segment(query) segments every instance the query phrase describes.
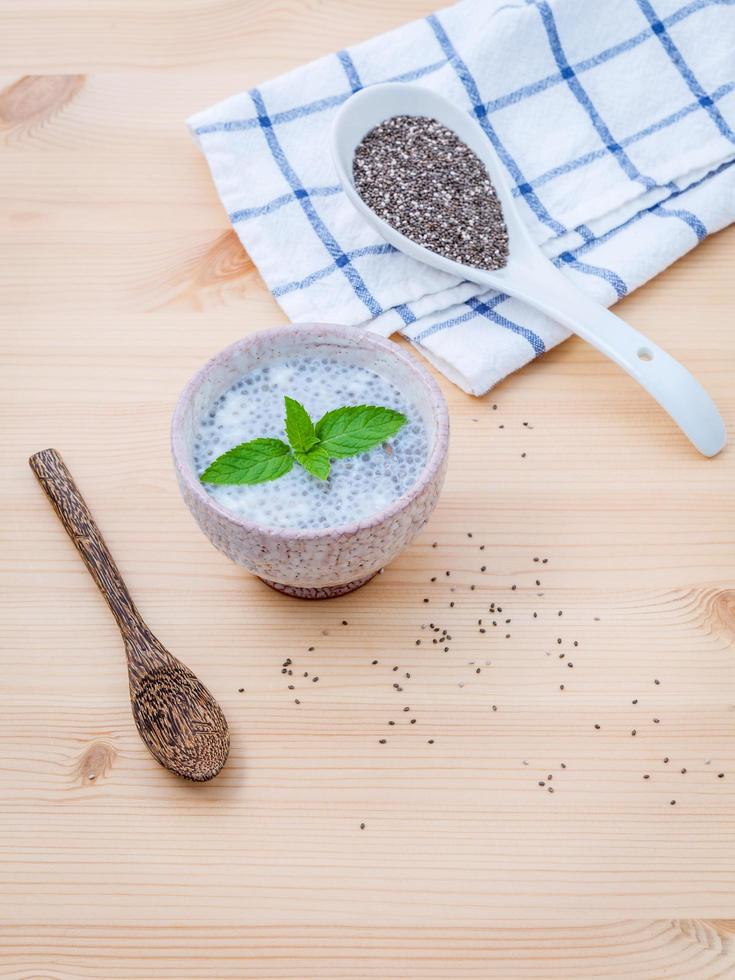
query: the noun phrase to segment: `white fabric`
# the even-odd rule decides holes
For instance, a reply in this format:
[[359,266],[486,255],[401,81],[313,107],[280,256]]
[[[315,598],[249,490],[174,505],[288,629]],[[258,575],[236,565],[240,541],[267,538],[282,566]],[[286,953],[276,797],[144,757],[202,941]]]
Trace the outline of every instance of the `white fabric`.
[[639,286],[709,235],[735,219],[735,6],[732,0],[556,0],[503,4],[496,0],[467,0],[432,16],[307,65],[193,116],[188,124],[206,156],[221,199],[242,242],[283,309],[293,321],[321,320],[360,325],[385,335],[400,330],[455,383],[477,395],[567,336],[566,330],[521,303],[435,271],[390,249],[359,217],[339,187],[327,147],[331,123],[340,104],[360,87],[387,80],[410,80],[436,90],[473,113],[499,151],[534,238],[576,285],[607,306]]

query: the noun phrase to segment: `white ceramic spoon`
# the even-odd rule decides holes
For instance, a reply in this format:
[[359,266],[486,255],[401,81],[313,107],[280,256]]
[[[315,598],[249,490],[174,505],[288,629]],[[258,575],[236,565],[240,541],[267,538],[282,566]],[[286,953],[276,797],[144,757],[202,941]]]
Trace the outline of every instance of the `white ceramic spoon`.
[[[532,305],[573,331],[629,373],[668,413],[702,454],[713,457],[726,443],[726,430],[715,404],[700,383],[682,365],[652,341],[580,291],[549,261],[532,239],[512,197],[501,163],[479,125],[463,110],[428,89],[404,83],[388,83],[369,87],[352,96],[341,108],[335,120],[332,136],[332,153],[342,186],[356,209],[380,232],[381,236],[404,253],[463,280],[469,280],[507,293]],[[353,185],[352,167],[355,150],[367,132],[389,117],[406,114],[432,117],[454,131],[482,160],[496,189],[509,233],[509,259],[504,269],[487,271],[452,261],[415,243],[376,215],[362,200]]]

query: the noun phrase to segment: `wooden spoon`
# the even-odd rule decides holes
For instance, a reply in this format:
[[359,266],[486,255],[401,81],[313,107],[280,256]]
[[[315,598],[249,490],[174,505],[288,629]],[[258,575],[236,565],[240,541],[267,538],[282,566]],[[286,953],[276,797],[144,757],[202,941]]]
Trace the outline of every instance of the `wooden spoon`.
[[134,719],[140,735],[149,750],[161,765],[179,775],[195,781],[209,780],[219,773],[227,758],[230,744],[228,725],[220,707],[208,690],[191,671],[166,650],[148,628],[134,604],[117,567],[83,498],[58,452],[49,448],[30,457],[29,464],[113,613],[123,637],[127,657],[130,695]]

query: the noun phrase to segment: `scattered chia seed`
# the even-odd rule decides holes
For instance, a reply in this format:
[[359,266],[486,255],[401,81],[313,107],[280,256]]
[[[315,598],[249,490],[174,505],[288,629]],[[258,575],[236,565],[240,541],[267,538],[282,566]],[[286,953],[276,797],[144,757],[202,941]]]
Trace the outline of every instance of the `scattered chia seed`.
[[400,115],[386,120],[368,132],[356,149],[353,164],[353,176],[356,189],[367,205],[382,219],[416,243],[452,260],[486,270],[502,269],[508,260],[508,235],[499,200],[485,167],[471,149],[452,131],[437,121],[428,117]]

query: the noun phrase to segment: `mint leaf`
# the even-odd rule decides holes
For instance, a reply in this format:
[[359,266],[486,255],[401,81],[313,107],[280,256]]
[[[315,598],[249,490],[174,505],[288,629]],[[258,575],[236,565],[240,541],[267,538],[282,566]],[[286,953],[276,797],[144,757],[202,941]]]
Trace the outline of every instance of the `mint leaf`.
[[368,451],[396,434],[406,422],[406,416],[394,410],[378,406],[363,405],[336,409],[325,414],[316,424],[315,430],[321,447],[326,450],[330,458],[342,458]]
[[320,445],[316,445],[307,452],[303,453],[296,450],[293,452],[298,463],[311,474],[323,481],[329,476],[331,466],[330,462],[329,453]]
[[214,460],[199,477],[202,482],[221,485],[230,484],[242,485],[247,484],[255,484],[278,479],[290,471],[294,463],[294,458],[288,445],[281,440],[268,438],[259,438],[232,448]]
[[286,434],[293,450],[304,453],[316,445],[318,441],[312,421],[303,405],[290,397],[285,396],[285,406],[286,410],[285,421]]

